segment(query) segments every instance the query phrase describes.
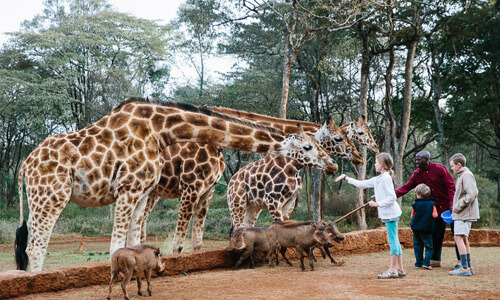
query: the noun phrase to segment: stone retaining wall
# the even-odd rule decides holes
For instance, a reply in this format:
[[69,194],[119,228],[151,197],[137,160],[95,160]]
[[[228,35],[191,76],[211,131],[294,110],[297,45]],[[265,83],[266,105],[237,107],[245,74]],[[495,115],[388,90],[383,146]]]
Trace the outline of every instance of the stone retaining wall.
[[[28,273],[23,271],[12,271],[0,272],[0,299],[6,299],[31,294],[57,291],[61,290],[109,283],[110,275],[110,263],[94,263],[83,266]],[[219,268],[226,268],[232,266],[236,260],[235,256],[221,249],[198,251],[175,255],[164,256],[163,261],[166,266],[166,271],[163,276],[175,275],[184,272],[189,272]],[[378,228],[373,230],[349,232],[343,242],[334,246],[331,250],[334,255],[340,255],[359,254],[389,250],[385,228]],[[471,246],[475,247],[490,246],[500,246],[500,230],[472,229],[469,239]],[[399,228],[399,237],[403,248],[413,248],[412,233],[409,228]],[[450,230],[446,231],[444,246],[453,246],[453,240]],[[294,258],[294,252],[290,252],[290,257]]]

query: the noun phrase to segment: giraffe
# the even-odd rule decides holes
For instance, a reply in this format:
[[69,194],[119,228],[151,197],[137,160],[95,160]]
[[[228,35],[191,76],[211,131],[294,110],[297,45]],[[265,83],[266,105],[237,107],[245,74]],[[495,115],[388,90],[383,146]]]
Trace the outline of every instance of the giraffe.
[[369,127],[370,124],[366,122],[366,117],[363,115],[361,115],[356,122],[349,122],[341,126],[340,127],[343,132],[347,135],[349,139],[357,141],[361,145],[367,146],[373,153],[378,153],[379,151],[377,144],[372,136],[371,131]]
[[[228,205],[231,214],[231,218],[234,228],[247,227],[253,227],[259,215],[263,209],[268,209],[270,214],[274,221],[283,221],[288,220],[295,206],[295,202],[302,188],[302,179],[299,174],[304,165],[297,161],[283,156],[267,155],[265,157],[242,168],[236,172],[228,183],[227,196]],[[345,148],[333,147],[335,138],[331,139],[331,135],[344,136],[348,140],[339,128],[334,123],[333,118],[329,117],[326,124],[314,134],[320,145],[331,155],[349,159],[358,164],[364,162],[355,148]],[[355,153],[349,157],[347,152]]]
[[[22,227],[27,226],[27,245],[26,252],[29,261],[27,269],[33,271],[41,271],[52,230],[63,208],[71,201],[81,206],[94,207],[116,203],[113,230],[110,248],[110,256],[119,248],[138,244],[141,230],[140,226],[148,196],[158,183],[164,162],[161,154],[167,146],[180,142],[208,143],[221,147],[254,152],[279,154],[292,157],[305,156],[320,168],[336,170],[337,166],[324,150],[318,147],[317,143],[305,134],[299,125],[299,134],[286,136],[279,130],[191,105],[173,102],[152,102],[142,99],[127,99],[100,120],[78,131],[48,137],[35,148],[22,164],[18,178]],[[25,178],[30,212],[27,225],[23,219],[23,182]]]
[[[195,143],[182,143],[167,147],[162,155],[166,163],[161,175],[160,182],[157,187],[150,195],[146,206],[142,224],[141,243],[146,241],[146,230],[148,216],[160,198],[172,199],[180,197],[178,220],[172,243],[172,250],[175,255],[182,251],[190,220],[193,219],[191,237],[193,250],[200,250],[202,243],[205,219],[216,184],[222,176],[225,166],[225,162],[220,148],[210,145],[203,145]],[[334,122],[327,126],[322,126],[309,122],[301,122],[304,131],[318,135],[315,139],[322,141],[321,147],[329,153],[352,161],[356,163],[363,163],[363,160],[357,151],[355,146],[351,143],[345,134],[338,129]],[[297,120],[286,120],[227,108],[213,107],[206,106],[208,109],[236,117],[252,121],[258,124],[270,126],[282,130],[288,134],[298,133]]]

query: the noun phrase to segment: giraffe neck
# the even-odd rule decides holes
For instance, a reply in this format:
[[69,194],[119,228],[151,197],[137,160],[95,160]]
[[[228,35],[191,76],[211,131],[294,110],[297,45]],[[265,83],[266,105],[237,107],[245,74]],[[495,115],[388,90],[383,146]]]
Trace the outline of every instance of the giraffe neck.
[[[297,124],[299,121],[295,120],[290,120],[278,118],[242,111],[221,107],[207,107],[209,110],[236,117],[252,121],[258,124],[269,126],[283,130],[287,134],[294,134],[298,132]],[[300,121],[300,122],[305,132],[314,135],[321,127],[321,125],[314,123],[310,122],[306,122]]]
[[130,101],[121,105],[110,113],[105,121],[99,121],[96,125],[107,123],[107,127],[111,129],[118,140],[123,140],[131,136],[143,141],[155,140],[159,142],[156,146],[161,152],[167,146],[175,143],[184,142],[209,143],[216,146],[238,150],[262,153],[282,154],[284,136],[281,131],[274,128],[267,131],[268,127],[260,125],[252,126],[252,123],[244,120],[239,120],[235,124],[236,119],[229,116],[227,120],[216,118],[222,114],[211,114],[213,112],[194,109],[189,111],[180,109],[174,105],[157,105],[146,103]]

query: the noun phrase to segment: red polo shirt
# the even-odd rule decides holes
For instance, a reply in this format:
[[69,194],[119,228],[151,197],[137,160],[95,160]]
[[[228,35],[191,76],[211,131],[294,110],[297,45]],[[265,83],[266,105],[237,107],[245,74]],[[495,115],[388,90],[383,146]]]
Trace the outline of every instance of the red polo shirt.
[[437,163],[429,162],[429,170],[426,171],[419,168],[416,169],[407,183],[395,190],[397,197],[400,197],[412,190],[420,183],[424,183],[430,187],[431,191],[431,195],[435,200],[435,205],[440,216],[443,211],[450,210],[453,205],[453,199],[455,191],[455,183],[450,173],[444,165]]

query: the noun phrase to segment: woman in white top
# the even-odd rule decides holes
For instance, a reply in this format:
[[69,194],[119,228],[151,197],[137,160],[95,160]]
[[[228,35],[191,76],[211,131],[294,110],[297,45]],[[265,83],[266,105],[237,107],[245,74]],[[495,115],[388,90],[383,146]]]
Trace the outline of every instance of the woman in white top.
[[402,263],[402,250],[398,236],[398,220],[402,212],[398,203],[394,187],[394,177],[392,169],[393,163],[392,157],[387,153],[381,153],[376,156],[375,169],[380,175],[367,180],[361,181],[347,177],[344,173],[337,177],[335,181],[345,180],[349,183],[359,188],[374,188],[375,200],[368,203],[372,207],[377,207],[379,217],[386,225],[391,256],[390,269],[378,275],[378,279],[398,278],[406,275]]

